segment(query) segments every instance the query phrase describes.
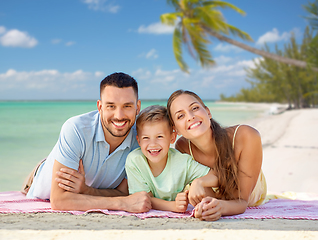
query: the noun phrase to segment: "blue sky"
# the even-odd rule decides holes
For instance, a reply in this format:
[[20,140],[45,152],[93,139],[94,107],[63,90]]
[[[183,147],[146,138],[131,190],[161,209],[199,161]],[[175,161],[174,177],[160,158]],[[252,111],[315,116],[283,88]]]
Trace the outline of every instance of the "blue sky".
[[[105,76],[115,72],[124,72],[130,74],[139,82],[140,99],[166,99],[174,91],[181,88],[195,91],[204,99],[218,99],[221,93],[229,96],[248,86],[246,79],[244,68],[253,66],[253,60],[258,56],[213,39],[209,49],[212,53],[216,64],[212,69],[204,70],[184,51],[184,57],[190,68],[190,75],[181,72],[175,60],[172,49],[172,28],[160,25],[160,15],[174,10],[165,0],[2,0],[0,4],[0,100],[12,100],[91,99],[95,100],[99,98],[99,83]],[[292,31],[300,42],[307,22],[302,16],[307,15],[301,5],[308,4],[308,0],[259,0],[255,1],[245,0],[228,0],[233,4],[244,10],[247,14],[243,16],[231,10],[222,10],[227,22],[250,34],[254,41],[249,45],[261,48],[266,41],[272,49],[277,43],[281,48],[288,40]]]

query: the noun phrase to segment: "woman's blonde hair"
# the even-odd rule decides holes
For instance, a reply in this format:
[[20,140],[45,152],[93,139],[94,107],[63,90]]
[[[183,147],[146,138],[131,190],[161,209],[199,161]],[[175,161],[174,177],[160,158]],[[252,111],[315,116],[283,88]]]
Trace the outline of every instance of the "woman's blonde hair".
[[[219,123],[212,118],[210,120],[211,124],[212,134],[217,154],[215,164],[213,168],[217,176],[219,181],[218,194],[220,198],[230,200],[235,199],[240,195],[239,190],[238,169],[238,165],[234,155],[234,151],[232,147],[231,142],[226,129],[221,127]],[[167,104],[167,109],[170,120],[173,124],[173,121],[171,111],[171,105],[174,100],[181,95],[186,94],[196,98],[203,107],[206,107],[202,100],[198,95],[193,92],[185,90],[176,90],[169,98]]]

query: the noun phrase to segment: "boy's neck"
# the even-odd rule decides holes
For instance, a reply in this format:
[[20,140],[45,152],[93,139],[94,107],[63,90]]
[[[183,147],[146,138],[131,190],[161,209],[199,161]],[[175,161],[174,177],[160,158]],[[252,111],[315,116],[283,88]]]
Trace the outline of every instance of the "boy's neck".
[[155,163],[150,161],[147,159],[148,164],[151,171],[154,177],[156,177],[160,175],[162,173],[166,166],[167,163],[168,153],[167,156],[159,161],[160,162]]

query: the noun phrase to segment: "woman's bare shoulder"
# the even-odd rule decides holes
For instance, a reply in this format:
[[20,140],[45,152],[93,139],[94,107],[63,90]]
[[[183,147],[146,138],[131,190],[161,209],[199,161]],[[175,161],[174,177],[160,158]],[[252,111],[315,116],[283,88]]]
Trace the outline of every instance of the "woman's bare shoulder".
[[189,153],[189,149],[188,140],[186,138],[182,137],[180,137],[176,142],[175,147],[177,150],[183,153]]
[[[260,134],[258,131],[258,130],[251,126],[241,124],[243,125],[237,125],[226,128],[230,138],[233,139],[235,136],[235,142],[247,142],[251,141],[260,140]],[[236,131],[236,135],[234,136],[235,131]]]
[[257,129],[253,128],[252,126],[246,125],[240,125],[237,131],[235,138],[235,142],[239,142],[251,144],[257,144],[261,143],[261,138],[260,134]]

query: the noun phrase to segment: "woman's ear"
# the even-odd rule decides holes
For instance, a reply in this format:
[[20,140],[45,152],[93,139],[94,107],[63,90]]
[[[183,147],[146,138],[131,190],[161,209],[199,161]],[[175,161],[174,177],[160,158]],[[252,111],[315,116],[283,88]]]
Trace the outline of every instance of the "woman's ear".
[[180,135],[175,127],[173,127],[173,132],[177,133],[175,134],[177,135],[175,136]]
[[205,107],[205,108],[207,112],[210,119],[212,118],[212,115],[209,108],[206,106]]
[[171,139],[170,143],[172,144],[176,141],[177,135],[176,131],[173,129],[171,135]]

